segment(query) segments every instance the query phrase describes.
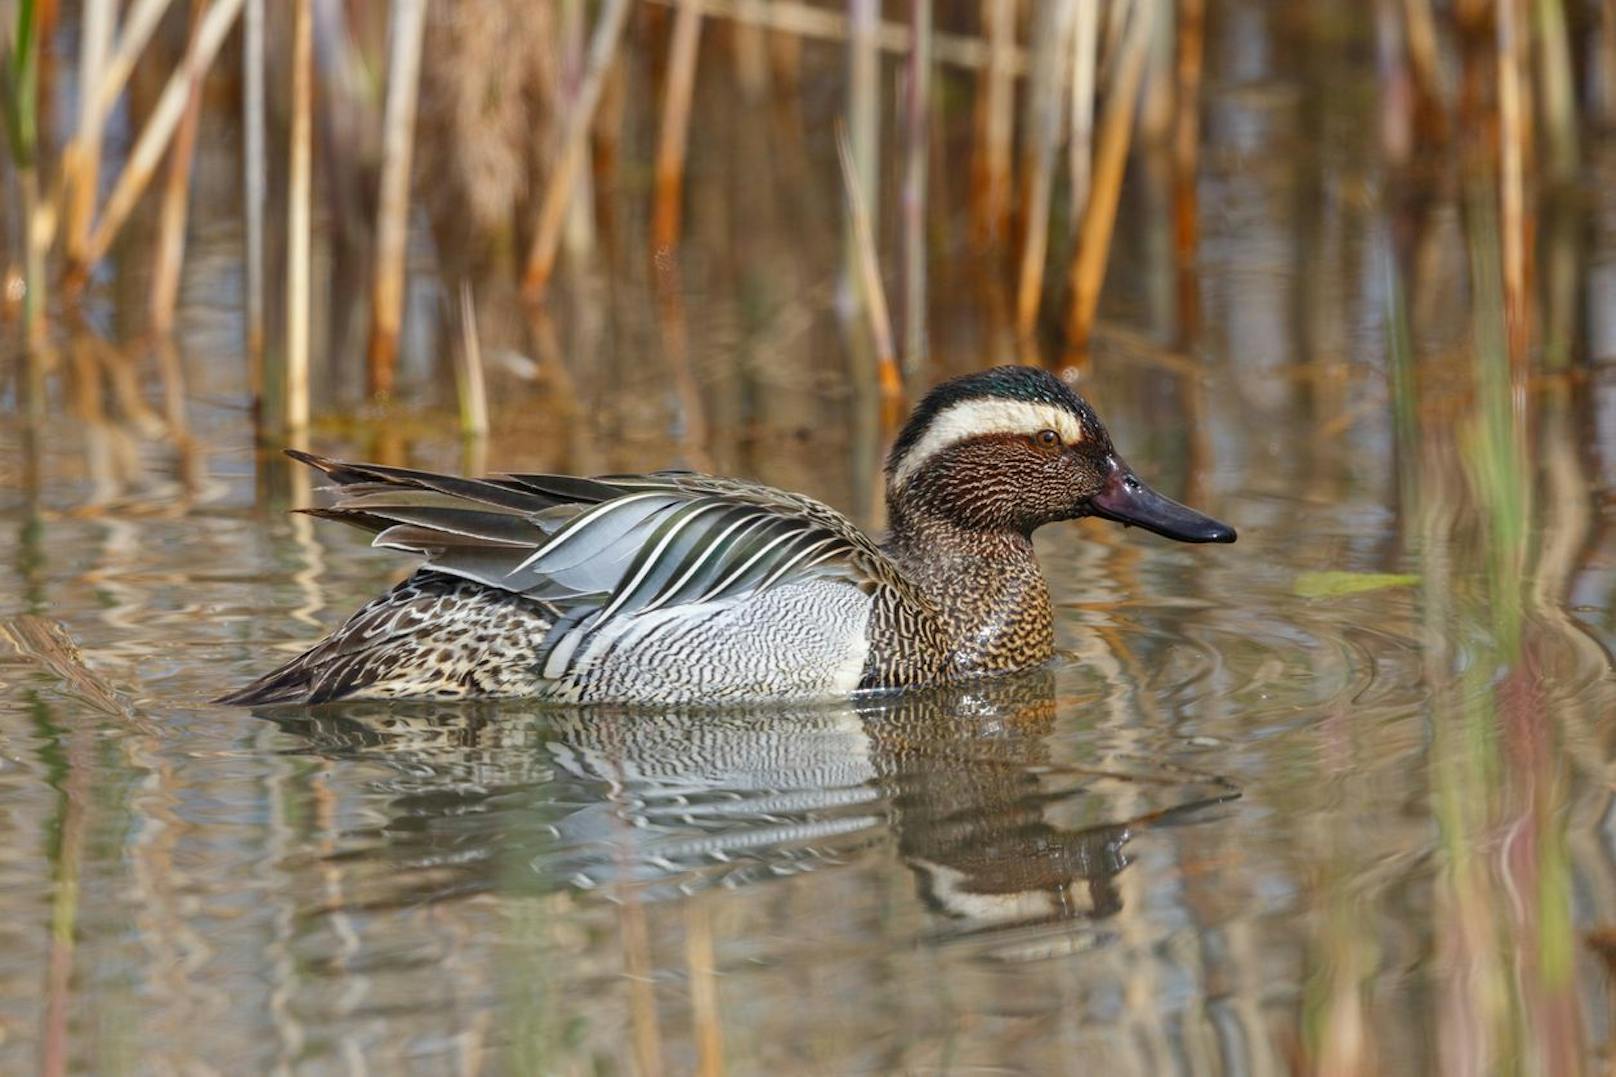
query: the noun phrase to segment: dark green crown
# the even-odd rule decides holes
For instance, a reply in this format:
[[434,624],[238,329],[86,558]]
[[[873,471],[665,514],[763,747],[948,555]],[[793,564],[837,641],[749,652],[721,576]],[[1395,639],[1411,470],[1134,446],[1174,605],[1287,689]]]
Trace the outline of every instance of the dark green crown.
[[957,404],[979,399],[999,399],[1049,405],[1064,409],[1080,419],[1086,429],[1100,432],[1104,429],[1091,407],[1062,381],[1045,370],[1023,366],[1001,366],[947,381],[935,387],[914,410],[894,443],[887,459],[886,469],[890,473],[896,465],[923,436],[935,418]]

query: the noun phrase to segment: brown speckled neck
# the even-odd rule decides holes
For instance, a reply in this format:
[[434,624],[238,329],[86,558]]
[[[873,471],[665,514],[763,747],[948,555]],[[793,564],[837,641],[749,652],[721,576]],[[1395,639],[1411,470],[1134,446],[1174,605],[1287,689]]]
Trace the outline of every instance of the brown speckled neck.
[[939,516],[894,503],[891,536],[885,550],[905,575],[936,608],[946,633],[951,676],[1014,671],[1040,665],[1053,655],[1053,622],[1048,590],[1038,565],[1030,536],[1015,530],[970,530]]

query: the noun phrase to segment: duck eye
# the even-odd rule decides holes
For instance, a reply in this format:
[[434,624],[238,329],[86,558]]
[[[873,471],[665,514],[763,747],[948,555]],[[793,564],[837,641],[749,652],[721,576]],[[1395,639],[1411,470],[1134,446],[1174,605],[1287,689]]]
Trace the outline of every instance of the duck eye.
[[1035,440],[1041,447],[1051,449],[1059,447],[1061,443],[1061,439],[1058,433],[1051,429],[1044,429],[1035,436]]

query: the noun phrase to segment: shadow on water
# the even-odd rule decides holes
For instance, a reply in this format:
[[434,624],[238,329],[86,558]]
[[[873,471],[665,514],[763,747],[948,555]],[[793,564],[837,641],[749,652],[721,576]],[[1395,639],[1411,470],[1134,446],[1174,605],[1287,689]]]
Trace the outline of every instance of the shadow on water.
[[877,846],[893,847],[914,878],[915,897],[933,914],[932,939],[1039,929],[1054,934],[1095,930],[1123,904],[1113,879],[1131,864],[1127,844],[1146,828],[1192,824],[1240,793],[1224,778],[1142,761],[1127,769],[1054,760],[1049,742],[1057,716],[1053,673],[1043,672],[957,689],[798,708],[636,710],[540,707],[529,704],[361,705],[259,712],[303,744],[286,751],[385,764],[388,820],[376,828],[339,835],[336,858],[352,873],[343,908],[381,908],[460,898],[486,891],[537,892],[566,888],[634,902],[684,898],[710,888],[737,889],[849,864]]

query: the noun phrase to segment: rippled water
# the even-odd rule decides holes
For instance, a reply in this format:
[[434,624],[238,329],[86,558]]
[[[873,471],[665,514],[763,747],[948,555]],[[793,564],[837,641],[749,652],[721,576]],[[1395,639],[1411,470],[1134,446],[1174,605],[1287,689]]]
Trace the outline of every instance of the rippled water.
[[[1046,529],[1038,544],[1057,599],[1062,659],[1050,670],[958,691],[808,708],[718,712],[372,705],[251,713],[204,703],[295,652],[407,569],[338,527],[283,513],[311,496],[296,467],[252,452],[245,418],[230,214],[199,220],[177,354],[64,333],[46,422],[30,427],[0,395],[0,1071],[759,1072],[1572,1072],[1609,1066],[1616,931],[1616,677],[1616,364],[1616,183],[1588,181],[1569,226],[1544,226],[1539,360],[1529,381],[1512,381],[1475,264],[1488,236],[1447,193],[1410,207],[1363,170],[1361,136],[1335,132],[1318,159],[1287,150],[1299,127],[1294,87],[1242,50],[1238,20],[1212,45],[1194,318],[1171,272],[1164,177],[1144,167],[1129,187],[1101,338],[1084,386],[1139,472],[1241,529],[1237,546],[1193,549],[1093,522]],[[702,174],[687,262],[740,251],[732,277],[713,267],[684,281],[689,351],[707,439],[693,442],[689,396],[670,390],[646,283],[573,282],[555,326],[574,398],[503,376],[488,466],[606,471],[692,460],[817,494],[869,521],[880,435],[867,402],[845,390],[834,319],[835,237],[774,215],[744,242],[699,231],[730,178]],[[316,447],[441,467],[482,467],[433,415],[317,431]],[[936,375],[1016,351],[939,265]],[[1595,145],[1589,174],[1616,176]],[[98,329],[123,324],[115,295]],[[1362,115],[1325,103],[1332,125]]]

